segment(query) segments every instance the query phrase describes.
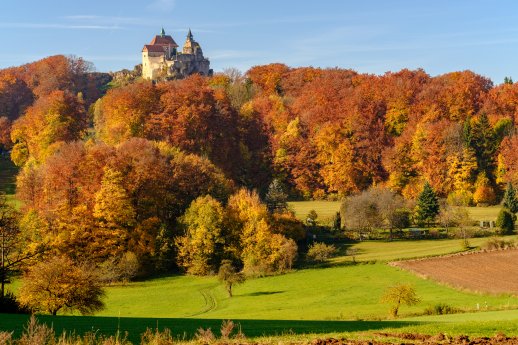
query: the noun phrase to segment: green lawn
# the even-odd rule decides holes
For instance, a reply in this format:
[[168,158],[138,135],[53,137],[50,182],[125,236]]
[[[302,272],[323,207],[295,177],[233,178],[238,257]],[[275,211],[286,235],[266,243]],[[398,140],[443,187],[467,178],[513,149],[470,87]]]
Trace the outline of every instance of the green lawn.
[[[463,251],[462,243],[460,239],[441,239],[437,240],[432,240],[388,241],[364,241],[350,245],[343,245],[343,248],[355,248],[357,251],[356,260],[365,261],[377,260],[378,261],[394,261],[400,259],[408,259],[422,257],[435,256],[453,253]],[[470,238],[469,242],[472,247],[483,247],[489,238]],[[331,260],[331,262],[338,263],[350,261],[352,260],[350,256],[339,256]],[[518,236],[507,236],[506,239],[511,240],[517,240]]]
[[[374,331],[462,334],[481,335],[492,335],[498,330],[517,335],[518,310],[508,310],[518,307],[518,298],[505,295],[493,296],[459,291],[416,276],[410,273],[388,265],[382,261],[397,258],[421,256],[455,251],[460,248],[460,240],[426,241],[364,242],[354,245],[361,250],[357,260],[378,260],[377,264],[362,262],[353,266],[348,256],[330,267],[298,270],[287,274],[247,280],[245,284],[235,287],[234,298],[229,298],[215,277],[172,276],[107,288],[106,309],[93,317],[60,317],[40,316],[45,322],[52,323],[59,333],[62,329],[73,330],[80,334],[86,331],[98,330],[99,334],[115,334],[117,329],[130,331],[130,339],[135,341],[146,328],[167,327],[180,337],[190,337],[198,327],[218,329],[222,319],[231,319],[240,323],[245,334],[250,337],[271,336],[285,334],[282,339],[298,338],[302,333],[311,339],[324,336],[375,337]],[[385,289],[397,283],[407,283],[414,286],[421,301],[417,306],[410,307],[402,306],[400,313],[404,322],[378,321],[388,316],[388,306],[379,303],[379,299]],[[476,312],[437,316],[416,316],[423,313],[424,309],[439,303],[446,303],[461,310],[476,311],[477,305],[483,310]],[[17,316],[0,316],[0,329],[21,331],[26,319]]]
[[302,270],[282,275],[248,280],[245,284],[236,287],[234,298],[229,298],[222,287],[214,277],[200,277],[178,276],[163,278],[121,286],[107,288],[106,309],[98,314],[102,316],[177,317],[249,319],[348,320],[386,318],[388,307],[379,303],[380,296],[386,288],[398,283],[406,283],[414,285],[422,303],[413,307],[402,307],[402,316],[422,313],[425,308],[443,302],[460,309],[475,310],[477,303],[490,309],[518,308],[518,298],[507,296],[493,296],[464,292],[440,285],[432,281],[421,279],[408,272],[384,264],[378,263]]
[[311,210],[315,210],[318,215],[317,221],[324,222],[334,216],[340,209],[341,201],[323,201],[296,201],[288,203],[289,207],[293,210],[298,218],[304,221],[306,217]]

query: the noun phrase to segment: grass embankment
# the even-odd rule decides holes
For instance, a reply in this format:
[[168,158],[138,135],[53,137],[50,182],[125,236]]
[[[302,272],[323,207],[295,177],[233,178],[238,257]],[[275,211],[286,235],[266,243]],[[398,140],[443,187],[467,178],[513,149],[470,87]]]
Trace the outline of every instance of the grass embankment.
[[[304,321],[282,320],[233,320],[249,340],[258,340],[261,343],[276,343],[287,341],[307,340],[327,337],[355,339],[381,339],[378,334],[383,332],[399,334],[404,333],[413,333],[434,335],[442,333],[449,337],[465,334],[472,336],[492,336],[498,333],[502,332],[509,336],[518,336],[518,330],[517,325],[518,318],[502,321],[493,321],[489,319],[485,321],[444,322],[404,320],[396,321]],[[110,336],[120,334],[135,344],[139,344],[140,336],[147,328],[160,330],[169,329],[177,340],[191,340],[198,328],[211,328],[216,336],[220,336],[219,330],[222,320],[216,319],[187,319],[131,318],[72,316],[38,316],[38,322],[46,324],[54,329],[57,335],[64,331],[68,333],[83,334],[90,332],[100,335]],[[13,330],[16,338],[23,332],[29,316],[0,314],[0,323],[1,328]]]

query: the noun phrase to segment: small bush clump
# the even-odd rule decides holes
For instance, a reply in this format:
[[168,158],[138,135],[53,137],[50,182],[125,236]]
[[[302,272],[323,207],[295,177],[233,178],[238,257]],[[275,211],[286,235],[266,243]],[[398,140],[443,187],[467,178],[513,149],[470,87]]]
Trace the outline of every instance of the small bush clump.
[[491,250],[507,249],[511,248],[515,248],[516,246],[515,242],[512,240],[506,240],[502,238],[494,237],[492,237],[486,242],[485,247],[486,249]]
[[514,215],[508,210],[504,208],[499,212],[496,222],[496,226],[501,229],[500,230],[500,234],[512,234],[514,231],[515,224]]
[[323,262],[327,260],[336,254],[337,250],[334,245],[329,245],[322,243],[316,242],[309,247],[308,251],[307,256],[310,261]]
[[461,311],[460,310],[444,303],[440,303],[433,306],[427,307],[424,312],[425,315],[441,315],[458,313]]

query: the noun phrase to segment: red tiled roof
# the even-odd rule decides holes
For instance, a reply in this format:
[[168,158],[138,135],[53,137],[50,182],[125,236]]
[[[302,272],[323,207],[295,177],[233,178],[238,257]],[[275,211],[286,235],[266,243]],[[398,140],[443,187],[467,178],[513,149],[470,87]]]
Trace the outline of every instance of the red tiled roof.
[[163,53],[165,52],[163,46],[161,45],[144,45],[144,49],[143,47],[142,51],[154,52],[158,52]]
[[163,45],[167,46],[170,45],[174,47],[179,47],[170,35],[159,36],[161,35],[156,35],[150,43],[150,45]]

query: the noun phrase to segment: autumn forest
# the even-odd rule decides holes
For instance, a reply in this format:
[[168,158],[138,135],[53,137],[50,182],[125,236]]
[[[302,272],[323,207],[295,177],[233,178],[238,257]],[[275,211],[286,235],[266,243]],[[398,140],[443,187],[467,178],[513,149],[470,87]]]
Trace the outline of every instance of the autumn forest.
[[132,78],[113,78],[107,74],[93,72],[93,66],[78,57],[52,56],[33,63],[0,71],[0,141],[2,150],[20,168],[16,181],[17,198],[23,204],[17,217],[29,258],[51,252],[65,266],[89,261],[119,279],[136,264],[139,275],[181,269],[197,276],[216,272],[222,260],[228,260],[252,275],[290,270],[297,253],[297,242],[306,236],[302,223],[290,212],[272,212],[264,200],[272,181],[283,187],[291,200],[340,199],[379,185],[387,188],[409,200],[416,199],[427,181],[439,197],[456,206],[499,204],[508,181],[518,185],[518,135],[518,85],[507,79],[501,85],[471,71],[454,72],[432,77],[422,70],[403,70],[379,75],[361,74],[348,69],[291,68],[280,63],[253,67],[244,74],[232,68],[211,77],[194,76],[181,80],[165,80],[154,83]]

